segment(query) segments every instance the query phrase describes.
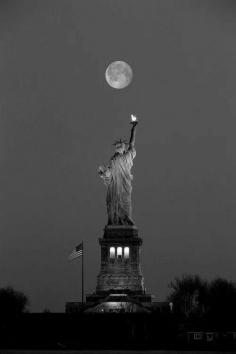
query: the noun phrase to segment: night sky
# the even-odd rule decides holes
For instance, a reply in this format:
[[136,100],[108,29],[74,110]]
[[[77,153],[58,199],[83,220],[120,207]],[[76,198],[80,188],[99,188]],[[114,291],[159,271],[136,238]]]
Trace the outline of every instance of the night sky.
[[[144,242],[142,249],[142,268],[148,292],[155,295],[155,301],[162,301],[169,292],[168,285],[173,278],[184,273],[197,274],[209,280],[217,276],[235,281],[236,216],[236,1],[200,0],[33,0],[0,1],[0,286],[10,285],[30,296],[30,311],[41,311],[46,308],[52,311],[63,311],[65,301],[80,301],[80,260],[69,262],[67,258],[72,249],[83,240],[85,245],[85,271],[86,293],[94,292],[100,263],[100,250],[97,239],[101,237],[107,220],[105,201],[106,189],[97,173],[97,166],[108,162],[113,152],[113,139],[129,137],[129,121],[131,112],[139,117],[136,146],[137,154],[133,171],[133,216]],[[111,89],[106,82],[104,76],[107,65],[114,60],[124,60],[131,65],[134,75],[131,85],[122,90]]]

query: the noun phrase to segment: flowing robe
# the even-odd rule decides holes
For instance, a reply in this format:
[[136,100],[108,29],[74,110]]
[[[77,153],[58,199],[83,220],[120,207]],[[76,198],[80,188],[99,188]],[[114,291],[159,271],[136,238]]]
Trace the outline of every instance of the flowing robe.
[[131,184],[133,177],[131,173],[131,169],[133,165],[133,160],[136,156],[136,152],[134,148],[130,148],[122,154],[118,153],[114,154],[110,161],[110,165],[107,167],[102,176],[107,187],[107,194],[106,198],[108,217],[108,225],[134,225],[132,218],[131,194],[132,190],[132,186]]

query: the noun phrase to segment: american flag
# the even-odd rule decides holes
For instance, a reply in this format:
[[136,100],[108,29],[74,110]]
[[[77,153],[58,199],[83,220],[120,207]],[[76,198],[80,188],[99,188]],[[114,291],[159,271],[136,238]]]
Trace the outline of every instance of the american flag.
[[79,245],[75,247],[71,253],[68,258],[70,260],[72,260],[83,255],[83,243],[80,243]]

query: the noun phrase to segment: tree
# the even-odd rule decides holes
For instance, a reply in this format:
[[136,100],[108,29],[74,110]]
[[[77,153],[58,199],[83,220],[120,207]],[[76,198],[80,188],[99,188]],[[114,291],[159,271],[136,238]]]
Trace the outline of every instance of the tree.
[[236,314],[236,285],[231,281],[221,278],[217,278],[211,282],[209,286],[208,297],[208,305],[209,311],[208,311],[211,316],[216,317],[223,319],[227,319],[231,317],[235,318]]
[[203,280],[197,275],[183,275],[181,279],[177,277],[168,286],[173,290],[168,297],[168,301],[173,303],[174,311],[186,315],[184,316],[189,316],[192,314],[198,314],[202,315],[206,310],[207,306],[207,302],[208,284],[205,280]]
[[42,312],[42,313],[47,314],[51,313],[51,311],[47,308],[45,308]]
[[17,315],[26,312],[29,301],[25,294],[21,292],[15,290],[11,287],[7,287],[5,288],[0,288],[0,315],[2,316]]

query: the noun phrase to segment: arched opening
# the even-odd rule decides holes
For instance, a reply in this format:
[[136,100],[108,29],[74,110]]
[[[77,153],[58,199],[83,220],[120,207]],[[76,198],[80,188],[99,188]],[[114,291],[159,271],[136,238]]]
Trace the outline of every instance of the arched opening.
[[115,257],[115,247],[110,247],[110,258],[114,259]]
[[130,254],[130,251],[129,247],[124,247],[124,258],[127,259],[128,259]]
[[122,258],[122,247],[117,247],[117,256],[118,260],[120,258]]

